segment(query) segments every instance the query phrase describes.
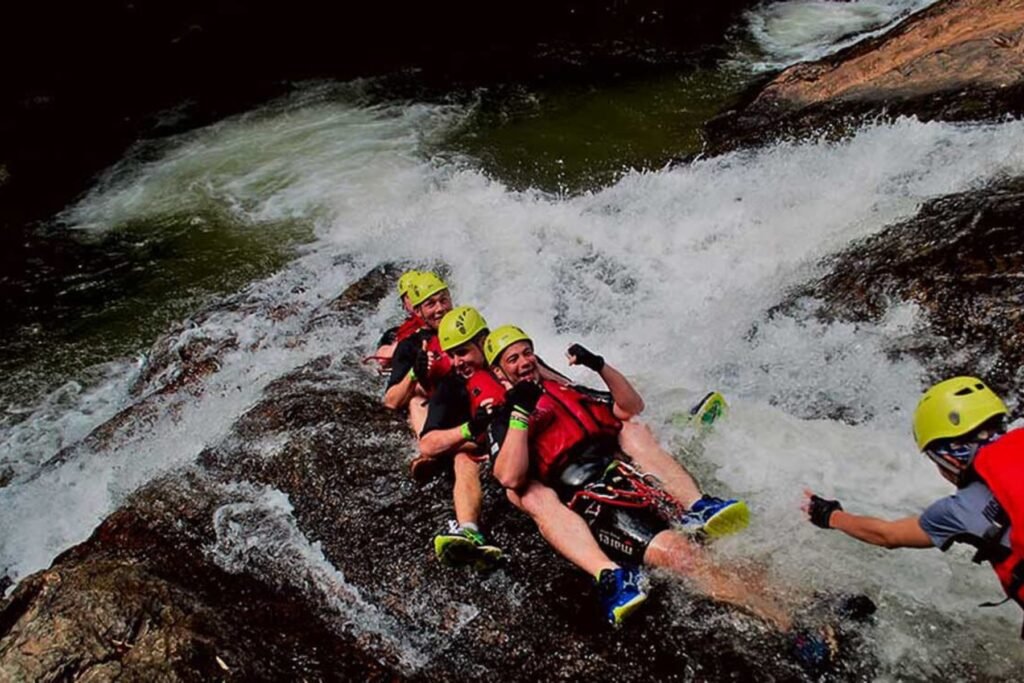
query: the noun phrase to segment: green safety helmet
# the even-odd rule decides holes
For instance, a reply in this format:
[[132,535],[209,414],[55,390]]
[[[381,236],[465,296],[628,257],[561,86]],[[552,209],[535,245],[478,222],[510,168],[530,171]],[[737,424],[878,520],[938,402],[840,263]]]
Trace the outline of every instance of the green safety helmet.
[[407,270],[399,277],[397,286],[400,297],[407,295],[415,282],[422,274],[420,271],[414,270]]
[[505,325],[496,329],[489,334],[484,343],[484,353],[486,360],[489,365],[493,365],[497,363],[500,356],[506,348],[519,341],[532,341],[528,335],[519,327],[512,325]]
[[432,272],[420,272],[417,277],[413,278],[408,293],[410,304],[415,307],[420,305],[426,300],[435,294],[444,290],[448,289],[448,285],[438,276]]
[[487,330],[487,323],[481,314],[474,308],[467,306],[460,306],[446,313],[440,322],[438,329],[439,344],[443,351],[448,351],[475,339],[480,333]]
[[1009,414],[1002,400],[977,377],[960,376],[938,383],[925,392],[919,402],[913,417],[913,431],[918,448],[923,451],[934,441],[952,439],[966,435],[975,430],[993,417]]

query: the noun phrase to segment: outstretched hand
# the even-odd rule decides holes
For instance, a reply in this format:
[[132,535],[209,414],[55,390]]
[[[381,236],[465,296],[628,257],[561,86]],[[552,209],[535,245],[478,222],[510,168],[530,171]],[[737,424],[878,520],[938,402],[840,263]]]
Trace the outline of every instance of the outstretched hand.
[[604,368],[605,362],[603,357],[592,352],[580,344],[576,343],[567,348],[567,358],[570,365],[582,365],[596,372],[600,372]]
[[843,510],[841,503],[837,500],[833,500],[820,497],[809,490],[804,490],[805,501],[801,508],[805,513],[809,521],[816,526],[825,529],[831,528],[830,521],[832,514],[838,510]]

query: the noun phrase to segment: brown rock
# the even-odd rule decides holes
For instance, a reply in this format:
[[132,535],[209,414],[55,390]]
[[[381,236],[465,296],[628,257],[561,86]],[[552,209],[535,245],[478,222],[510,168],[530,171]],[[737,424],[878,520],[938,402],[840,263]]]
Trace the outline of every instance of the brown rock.
[[830,274],[795,291],[789,303],[779,310],[795,311],[794,303],[805,297],[821,302],[814,312],[819,318],[874,322],[884,315],[892,301],[913,301],[921,307],[929,324],[928,334],[904,341],[893,353],[908,353],[918,358],[930,372],[932,381],[956,374],[982,375],[1005,395],[1019,394],[1024,387],[1024,279],[1024,178],[1011,178],[979,190],[944,197],[925,204],[916,216],[858,243],[829,259]]
[[750,142],[761,142],[780,133],[797,134],[838,123],[843,117],[875,115],[916,115],[923,119],[972,120],[1024,113],[1024,0],[943,0],[904,21],[884,35],[860,43],[820,61],[791,66],[757,92],[743,108],[713,120],[706,129],[716,152]]

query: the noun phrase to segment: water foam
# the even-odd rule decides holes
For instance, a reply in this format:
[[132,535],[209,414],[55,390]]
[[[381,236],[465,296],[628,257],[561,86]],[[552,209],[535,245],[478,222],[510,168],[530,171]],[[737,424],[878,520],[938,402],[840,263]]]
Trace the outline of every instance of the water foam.
[[[423,133],[438,134],[463,114],[448,108],[359,109],[344,103],[321,103],[309,110],[261,117],[257,132],[247,118],[200,132],[169,158],[172,167],[198,155],[221,174],[212,194],[227,207],[247,207],[247,215],[306,216],[316,224],[317,241],[291,267],[254,287],[266,300],[298,310],[294,322],[282,324],[244,308],[212,317],[204,326],[221,325],[244,340],[193,408],[157,423],[152,435],[114,452],[90,455],[22,486],[0,490],[5,516],[0,558],[22,575],[78,539],[131,488],[169,466],[188,461],[229,426],[269,380],[313,357],[352,343],[368,350],[375,340],[332,328],[303,336],[303,325],[322,303],[365,269],[394,260],[446,263],[457,302],[479,305],[493,325],[515,321],[534,335],[540,352],[553,361],[571,341],[586,342],[634,378],[651,405],[650,418],[670,441],[674,432],[662,423],[704,387],[714,385],[733,399],[736,408],[724,428],[706,442],[699,465],[715,490],[744,495],[758,512],[758,522],[731,551],[772,562],[781,577],[871,591],[896,605],[884,620],[892,662],[922,650],[922,636],[900,612],[932,605],[942,619],[967,624],[966,633],[985,633],[995,618],[1000,633],[1013,633],[1006,616],[978,616],[971,605],[991,596],[991,577],[935,552],[903,557],[809,528],[797,510],[802,486],[845,497],[856,509],[893,516],[913,514],[947,489],[914,452],[905,428],[906,412],[920,389],[921,369],[912,360],[891,361],[885,349],[918,326],[913,307],[899,307],[877,325],[820,324],[792,317],[764,318],[792,286],[820,273],[819,258],[913,213],[927,199],[1024,171],[1024,123],[956,125],[908,120],[863,128],[849,140],[793,143],[715,158],[657,172],[631,174],[605,190],[574,197],[510,190],[464,163],[448,163],[421,156]],[[123,186],[112,184],[89,201],[125,221],[151,205],[132,199],[179,185],[162,163],[153,162]],[[398,143],[360,146],[351,141],[370,130]],[[853,422],[809,419],[823,403]],[[247,146],[275,149],[268,170]],[[80,206],[82,225],[104,211]],[[295,120],[319,135],[292,135]],[[398,314],[395,301],[387,301],[377,315]],[[40,542],[39,529],[57,529]],[[249,163],[226,163],[240,153]]]
[[746,14],[747,29],[762,54],[753,58],[752,68],[760,71],[784,68],[800,61],[812,61],[834,53],[869,37],[882,34],[911,14],[934,4],[935,0],[856,0],[849,2],[838,2],[834,0],[784,0],[780,2],[765,3]]
[[[236,485],[230,488],[242,500],[217,508],[213,519],[216,541],[207,550],[218,566],[231,573],[246,573],[279,588],[299,585],[313,603],[323,608],[325,620],[338,631],[371,636],[370,647],[395,657],[406,674],[413,673],[424,666],[443,645],[430,634],[408,628],[379,608],[360,590],[346,581],[344,576],[324,555],[319,542],[310,542],[298,528],[287,495],[275,489]],[[476,609],[462,604],[454,631],[443,635],[446,639],[453,637],[476,616]]]

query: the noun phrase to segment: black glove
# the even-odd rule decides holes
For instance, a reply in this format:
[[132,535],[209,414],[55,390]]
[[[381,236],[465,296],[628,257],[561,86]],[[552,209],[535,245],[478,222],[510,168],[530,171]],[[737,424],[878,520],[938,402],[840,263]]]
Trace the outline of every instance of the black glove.
[[431,364],[430,353],[424,349],[420,349],[418,352],[413,364],[413,370],[418,383],[423,384],[427,382]]
[[593,353],[580,344],[572,344],[568,350],[568,354],[575,358],[575,363],[582,365],[596,372],[600,372],[604,368],[605,362],[603,357]]
[[816,495],[811,495],[809,500],[808,511],[810,521],[815,525],[824,529],[829,529],[831,515],[837,510],[843,510],[842,506],[837,500],[833,500],[822,498]]
[[475,439],[485,433],[493,418],[493,414],[481,408],[467,423],[471,435]]
[[543,393],[543,389],[537,384],[532,381],[524,380],[519,382],[507,391],[505,399],[506,403],[515,409],[519,409],[527,413],[532,413],[539,399]]

